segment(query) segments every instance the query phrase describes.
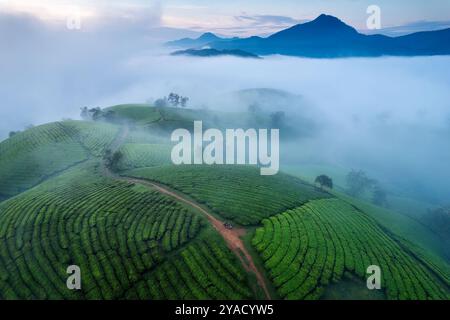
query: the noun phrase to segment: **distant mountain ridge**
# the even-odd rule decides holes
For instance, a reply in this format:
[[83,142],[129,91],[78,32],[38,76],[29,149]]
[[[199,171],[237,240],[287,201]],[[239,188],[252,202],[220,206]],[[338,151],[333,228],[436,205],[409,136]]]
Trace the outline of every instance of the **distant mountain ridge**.
[[210,33],[205,34],[196,39],[185,39],[169,42],[173,45],[178,45],[191,48],[208,46],[206,47],[219,50],[241,50],[258,55],[265,55],[276,54],[307,57],[322,58],[355,57],[399,56],[446,55],[450,54],[450,28],[436,31],[418,32],[398,37],[391,37],[377,34],[373,35],[360,34],[356,29],[346,24],[339,19],[333,16],[322,14],[314,20],[285,29],[265,38],[256,36],[245,38],[238,38],[226,39],[218,37]]
[[189,48],[200,47],[212,42],[225,40],[227,38],[222,38],[210,32],[208,32],[203,34],[197,38],[193,39],[194,38],[185,38],[178,40],[166,42],[165,45],[170,47]]
[[257,55],[245,51],[239,50],[230,50],[224,49],[226,50],[208,49],[189,49],[185,50],[181,50],[173,52],[171,55],[183,55],[203,57],[224,56],[232,56],[244,58],[254,58],[259,59],[261,58]]

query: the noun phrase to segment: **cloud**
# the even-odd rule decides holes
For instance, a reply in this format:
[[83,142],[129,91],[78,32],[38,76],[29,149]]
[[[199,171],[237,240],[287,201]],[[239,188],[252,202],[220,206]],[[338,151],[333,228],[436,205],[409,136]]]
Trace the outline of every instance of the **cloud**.
[[253,34],[262,35],[267,35],[281,30],[282,29],[290,27],[297,24],[306,22],[309,20],[301,20],[293,18],[288,16],[272,15],[250,15],[242,14],[244,15],[234,16],[235,21],[239,24],[227,29],[234,30],[239,33]]
[[218,33],[230,36],[255,36],[253,35],[264,36],[269,35],[297,24],[306,22],[308,20],[301,20],[286,16],[270,15],[254,15],[243,14],[236,16],[231,16],[223,17],[219,20],[215,21],[212,20],[202,24],[198,20],[192,21],[183,19],[179,20],[174,17],[166,16],[164,18],[168,23],[178,25],[182,23],[191,26],[188,28],[201,32],[211,32]]
[[287,26],[291,26],[297,24],[306,22],[308,20],[301,20],[295,19],[291,17],[286,16],[270,15],[242,15],[238,16],[234,16],[236,20],[242,22],[248,22],[252,26],[274,26],[278,27]]
[[450,21],[418,21],[407,24],[398,26],[387,27],[379,30],[360,30],[367,34],[382,34],[395,37],[413,33],[415,32],[440,30],[450,28]]
[[[248,106],[231,105],[216,97],[232,91],[251,88],[272,88],[285,90],[304,97],[312,107],[308,110],[322,129],[318,135],[296,144],[283,153],[288,156],[280,161],[290,160],[297,163],[305,159],[364,169],[375,178],[400,185],[404,191],[406,186],[423,187],[420,196],[438,197],[448,201],[450,175],[448,139],[450,132],[449,90],[450,76],[447,71],[450,57],[393,58],[316,60],[273,56],[262,59],[214,58],[208,59],[167,56],[151,33],[156,27],[148,21],[145,11],[139,18],[113,14],[98,23],[86,21],[80,31],[68,30],[63,23],[45,23],[32,15],[0,13],[0,43],[8,43],[0,52],[0,98],[0,139],[5,138],[9,130],[20,130],[30,123],[35,125],[68,117],[78,118],[80,107],[106,106],[123,103],[139,103],[174,92],[189,96],[193,106],[207,105],[211,108],[226,110],[244,108]],[[276,24],[271,17],[246,19],[245,26],[260,23]],[[299,108],[298,113],[305,114],[306,110]]]
[[139,79],[139,74],[127,72],[128,64],[134,55],[153,54],[160,49],[158,44],[170,38],[192,35],[181,30],[157,27],[158,14],[143,10],[131,15],[120,15],[113,12],[105,14],[101,20],[83,19],[80,30],[69,30],[64,20],[52,21],[43,21],[34,15],[26,13],[0,13],[0,43],[5,44],[0,51],[0,95],[2,102],[0,109],[0,140],[6,137],[9,131],[20,130],[30,124],[37,124],[60,119],[64,117],[77,117],[79,108],[86,105],[95,106],[102,98],[114,96],[117,92],[125,89]]

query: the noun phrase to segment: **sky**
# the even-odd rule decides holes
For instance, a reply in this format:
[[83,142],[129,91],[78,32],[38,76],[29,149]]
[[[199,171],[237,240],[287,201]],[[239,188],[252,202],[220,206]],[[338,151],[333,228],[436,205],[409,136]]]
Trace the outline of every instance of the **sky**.
[[130,19],[142,17],[142,12],[147,13],[148,24],[152,26],[188,29],[200,32],[209,31],[225,35],[237,36],[266,35],[290,26],[313,19],[322,13],[334,15],[349,24],[360,30],[365,31],[368,15],[366,11],[369,5],[376,5],[380,8],[382,29],[384,33],[394,35],[423,30],[430,30],[450,27],[450,1],[446,0],[323,0],[308,1],[304,0],[213,0],[89,0],[0,0],[0,12],[18,12],[31,14],[47,21],[55,21],[67,19],[76,12],[85,20],[101,23],[101,20],[112,15],[119,15]]

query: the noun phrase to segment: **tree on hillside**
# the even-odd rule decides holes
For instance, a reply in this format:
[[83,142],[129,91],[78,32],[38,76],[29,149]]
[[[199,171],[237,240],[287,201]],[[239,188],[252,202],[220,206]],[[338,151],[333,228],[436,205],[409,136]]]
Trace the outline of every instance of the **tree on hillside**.
[[103,113],[100,107],[96,107],[89,110],[89,112],[91,115],[92,120],[97,121],[101,119]]
[[86,107],[80,108],[81,110],[80,117],[84,120],[91,120],[91,116],[90,118],[88,107],[84,106]]
[[279,129],[283,127],[285,123],[285,113],[282,111],[278,111],[270,114],[271,126],[272,128],[276,128]]
[[180,99],[180,103],[181,107],[185,108],[186,107],[189,100],[189,98],[187,97],[181,97]]
[[388,205],[387,198],[387,194],[385,190],[378,184],[376,184],[373,191],[372,199],[372,203],[379,206],[383,207],[387,207]]
[[175,107],[180,107],[180,106],[184,108],[186,107],[189,100],[189,98],[187,97],[182,96],[176,93],[171,92],[167,97],[160,98],[158,99],[154,102],[154,106],[157,107],[161,108],[170,106]]
[[116,114],[113,110],[109,110],[105,112],[103,110],[102,114],[102,118],[106,121],[110,122],[114,122],[116,119],[117,121]]
[[318,176],[317,176],[315,180],[315,183],[320,185],[321,188],[326,187],[330,189],[334,188],[333,187],[333,183],[332,179],[328,176],[323,174]]
[[102,121],[102,120],[110,122],[114,122],[116,119],[116,115],[114,111],[112,110],[105,111],[103,110],[99,107],[89,109],[88,107],[82,107],[81,110],[80,116],[83,120],[92,121]]
[[431,228],[435,232],[440,235],[446,240],[450,241],[450,205],[439,207],[437,208],[429,209],[427,213],[420,218],[423,223]]
[[160,108],[168,107],[168,102],[166,97],[158,99],[154,102],[155,107]]
[[107,167],[109,166],[109,163],[112,157],[112,153],[111,148],[110,150],[109,148],[105,150],[103,157],[103,159]]
[[10,138],[19,133],[21,131],[10,131],[8,137],[9,135],[9,139]]
[[117,151],[113,153],[111,161],[111,170],[116,171],[117,171],[118,168],[121,161],[123,157],[123,153],[121,151]]
[[261,112],[261,108],[258,103],[253,103],[248,106],[248,112],[252,114],[256,114]]
[[172,106],[177,107],[179,106],[181,97],[178,94],[174,93],[170,93],[167,100]]
[[357,171],[352,169],[347,175],[346,179],[347,189],[348,194],[354,197],[358,197],[365,193],[369,189],[376,184],[376,181],[367,177],[366,173],[361,170]]
[[119,166],[120,163],[123,158],[123,154],[121,151],[117,151],[113,152],[109,149],[108,148],[105,152],[104,157],[105,164],[107,168],[114,172],[118,170]]

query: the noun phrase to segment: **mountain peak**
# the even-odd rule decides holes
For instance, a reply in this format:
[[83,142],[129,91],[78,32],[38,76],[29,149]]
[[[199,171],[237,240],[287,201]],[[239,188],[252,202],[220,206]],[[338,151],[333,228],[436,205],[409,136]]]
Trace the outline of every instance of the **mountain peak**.
[[356,32],[356,30],[352,27],[346,24],[341,20],[338,18],[331,15],[322,14],[312,21],[308,23],[307,23],[315,28],[332,29],[339,29],[348,31],[352,31]]
[[327,22],[332,23],[330,22],[337,23],[335,22],[344,23],[339,19],[331,15],[323,14],[322,14],[312,21],[313,22],[319,22],[323,23]]
[[213,33],[209,32],[208,32],[203,34],[196,40],[215,40],[220,38]]
[[290,28],[286,29],[275,34],[268,38],[276,39],[285,38],[290,38],[293,40],[304,38],[314,38],[318,37],[323,38],[338,36],[353,36],[358,33],[354,28],[346,24],[339,19],[330,15],[322,14],[313,20],[302,24],[298,24]]
[[222,40],[223,39],[219,37],[213,33],[209,32],[207,32],[195,39],[190,38],[186,38],[178,40],[171,41],[166,43],[166,45],[173,47],[189,48],[196,47],[200,47],[208,44],[209,43]]

